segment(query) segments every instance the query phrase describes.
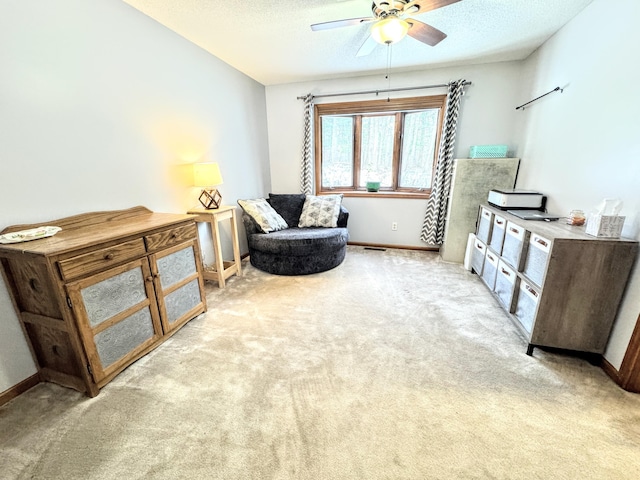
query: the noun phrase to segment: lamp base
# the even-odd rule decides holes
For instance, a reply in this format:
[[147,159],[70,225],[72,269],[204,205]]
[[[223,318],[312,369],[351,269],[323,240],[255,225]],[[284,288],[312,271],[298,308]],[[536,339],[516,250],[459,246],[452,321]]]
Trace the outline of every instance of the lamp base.
[[203,190],[199,198],[200,203],[204,206],[205,209],[215,209],[219,208],[221,204],[222,197],[217,189],[212,189],[210,190]]

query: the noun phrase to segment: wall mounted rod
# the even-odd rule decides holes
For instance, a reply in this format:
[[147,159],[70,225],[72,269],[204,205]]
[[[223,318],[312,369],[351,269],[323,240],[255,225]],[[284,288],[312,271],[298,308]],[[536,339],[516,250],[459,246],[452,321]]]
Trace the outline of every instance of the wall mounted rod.
[[559,90],[562,94],[563,90],[559,86],[554,89],[524,104],[517,107],[516,106],[516,110],[520,109],[524,109],[524,107],[548,95]]
[[[333,97],[340,96],[356,95],[369,94],[375,93],[377,95],[381,93],[425,89],[447,87],[449,86],[448,82],[447,84],[442,84],[422,86],[388,89],[375,90],[352,92],[336,93],[332,94],[312,95],[313,98]],[[471,85],[473,82],[465,82],[463,86]],[[304,96],[298,96],[297,99],[301,100],[305,98]]]

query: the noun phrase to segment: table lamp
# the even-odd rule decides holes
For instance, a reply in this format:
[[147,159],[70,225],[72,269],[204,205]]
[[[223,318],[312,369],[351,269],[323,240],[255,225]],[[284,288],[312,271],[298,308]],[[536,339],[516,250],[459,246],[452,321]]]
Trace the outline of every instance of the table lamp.
[[209,163],[197,163],[193,165],[194,186],[204,188],[199,198],[200,203],[207,209],[216,209],[220,207],[222,196],[214,186],[223,184],[223,181],[218,164],[214,162]]

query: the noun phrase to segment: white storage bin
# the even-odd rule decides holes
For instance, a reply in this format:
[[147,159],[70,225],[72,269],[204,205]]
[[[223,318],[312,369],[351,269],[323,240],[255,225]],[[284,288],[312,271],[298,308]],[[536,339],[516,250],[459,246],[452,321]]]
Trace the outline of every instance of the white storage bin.
[[478,275],[482,275],[483,266],[485,257],[486,249],[486,245],[482,242],[480,240],[476,239],[474,243],[474,246],[471,259],[471,267]]
[[485,208],[481,208],[479,224],[478,225],[476,237],[482,241],[486,245],[489,241],[491,233],[493,218],[493,213]]
[[546,267],[549,254],[551,247],[551,241],[536,234],[531,234],[523,273],[533,282],[538,286],[542,286],[545,276]]
[[524,228],[509,221],[508,220],[506,228],[502,251],[502,258],[512,267],[516,269],[516,271],[520,271],[521,267],[521,262],[523,250],[526,243],[525,239],[528,233]]
[[493,226],[491,235],[491,239],[489,245],[493,251],[500,255],[501,255],[502,251],[506,227],[506,220],[502,217],[494,214]]
[[515,315],[519,322],[528,333],[531,333],[536,313],[537,306],[540,298],[540,292],[535,286],[524,280],[521,280],[516,304]]
[[485,255],[485,257],[482,274],[482,278],[483,280],[490,290],[493,290],[495,285],[496,275],[498,267],[498,256],[493,252],[487,248]]
[[516,272],[512,269],[503,261],[499,260],[498,264],[494,290],[500,302],[509,313],[513,313],[514,309],[514,295],[516,287],[517,287],[518,279]]

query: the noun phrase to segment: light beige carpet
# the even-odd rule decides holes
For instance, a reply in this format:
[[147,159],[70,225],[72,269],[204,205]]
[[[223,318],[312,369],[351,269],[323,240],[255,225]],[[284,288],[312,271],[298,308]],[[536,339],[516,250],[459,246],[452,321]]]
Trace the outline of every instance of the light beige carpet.
[[345,263],[330,272],[304,277],[277,277],[258,271],[243,261],[245,276],[231,279],[224,291],[207,284],[209,312],[191,322],[168,342],[124,371],[94,399],[56,385],[41,384],[0,409],[0,478],[5,479],[550,479],[637,479],[640,471],[640,396],[621,391],[600,369],[581,359],[536,350],[533,358],[525,355],[526,345],[480,279],[457,265],[443,263],[435,253],[392,250],[381,252],[350,246]]

